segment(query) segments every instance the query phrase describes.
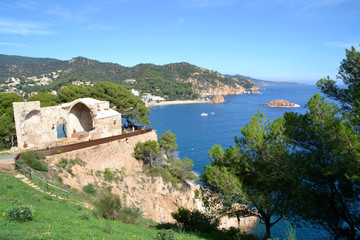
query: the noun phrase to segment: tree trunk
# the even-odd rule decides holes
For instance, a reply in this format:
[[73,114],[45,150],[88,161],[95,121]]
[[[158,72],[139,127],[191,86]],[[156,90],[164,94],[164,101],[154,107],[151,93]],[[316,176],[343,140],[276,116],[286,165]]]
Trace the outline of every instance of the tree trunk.
[[270,230],[271,226],[270,217],[265,217],[264,219],[266,230],[266,232],[263,239],[265,240],[270,238],[271,240],[271,234]]
[[240,217],[237,213],[236,216],[238,224],[238,229],[240,229],[240,223],[241,225],[240,221]]

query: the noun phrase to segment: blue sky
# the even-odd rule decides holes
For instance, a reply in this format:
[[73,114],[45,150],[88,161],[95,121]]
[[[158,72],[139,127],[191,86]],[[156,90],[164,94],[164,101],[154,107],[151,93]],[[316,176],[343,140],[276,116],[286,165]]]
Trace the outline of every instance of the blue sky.
[[100,0],[72,1],[64,0],[27,0],[23,1],[9,0],[1,0],[0,5],[0,53],[4,54],[37,57],[50,57],[69,61],[72,57],[82,56],[102,61],[118,63],[125,66],[133,66],[140,63],[151,63],[159,65],[183,61],[225,74],[241,74],[268,80],[293,81],[313,83],[326,75],[335,78],[340,62],[345,56],[345,49],[353,45],[359,49],[360,39],[360,0]]

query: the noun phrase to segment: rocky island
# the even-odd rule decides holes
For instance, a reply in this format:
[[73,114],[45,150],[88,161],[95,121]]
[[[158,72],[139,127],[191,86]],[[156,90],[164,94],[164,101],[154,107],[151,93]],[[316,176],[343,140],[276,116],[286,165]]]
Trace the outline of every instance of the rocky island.
[[299,105],[290,102],[282,99],[277,99],[279,100],[273,100],[266,104],[266,106],[271,107],[299,107]]

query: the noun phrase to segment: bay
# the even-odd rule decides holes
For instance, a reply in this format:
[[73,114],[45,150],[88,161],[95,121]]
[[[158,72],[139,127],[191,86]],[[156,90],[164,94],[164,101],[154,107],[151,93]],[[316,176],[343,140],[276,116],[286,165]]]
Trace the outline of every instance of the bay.
[[[234,136],[241,136],[240,129],[259,111],[263,111],[268,118],[273,119],[282,116],[286,112],[294,111],[293,112],[303,113],[307,112],[305,106],[311,96],[320,91],[315,85],[298,85],[296,86],[269,86],[258,95],[239,95],[225,96],[226,103],[222,104],[193,104],[171,105],[157,106],[150,108],[151,112],[149,118],[153,129],[156,129],[159,137],[168,130],[176,134],[179,154],[181,158],[187,157],[193,160],[195,165],[193,169],[197,174],[203,173],[203,168],[210,162],[207,156],[209,149],[215,144],[220,144],[224,149],[234,145]],[[324,233],[310,227],[297,228],[297,239],[326,239]],[[290,108],[282,108],[266,107],[265,104],[276,99],[283,99],[294,103],[300,105],[300,107]],[[286,223],[282,221],[272,227],[272,236],[281,239],[285,238]],[[259,236],[263,236],[264,228],[263,224],[258,224],[252,231]],[[201,116],[201,113],[207,113],[209,116]]]

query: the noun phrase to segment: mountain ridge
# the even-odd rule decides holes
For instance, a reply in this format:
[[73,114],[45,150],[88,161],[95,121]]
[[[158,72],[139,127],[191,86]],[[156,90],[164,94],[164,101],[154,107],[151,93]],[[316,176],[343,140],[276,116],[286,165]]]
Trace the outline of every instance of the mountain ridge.
[[[184,100],[216,95],[243,94],[248,93],[253,90],[258,90],[258,86],[249,78],[236,76],[227,77],[216,71],[210,70],[184,62],[167,64],[163,65],[147,64],[142,63],[131,67],[126,67],[116,63],[102,62],[82,57],[76,57],[69,60],[40,59],[23,57],[20,62],[28,62],[26,63],[14,64],[19,57],[1,55],[0,60],[4,63],[0,65],[0,83],[5,83],[6,80],[12,77],[16,77],[22,79],[26,84],[28,77],[46,75],[50,76],[50,73],[58,72],[59,76],[55,79],[47,86],[42,87],[34,86],[29,88],[27,92],[32,91],[56,90],[63,86],[69,85],[74,81],[89,81],[93,82],[108,81],[122,85],[128,89],[136,89],[156,95],[163,96],[169,100]],[[11,64],[4,64],[6,58]],[[136,81],[126,81],[130,79]]]

